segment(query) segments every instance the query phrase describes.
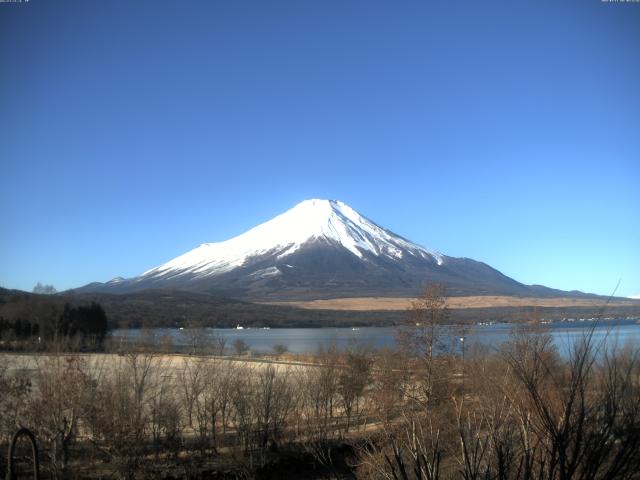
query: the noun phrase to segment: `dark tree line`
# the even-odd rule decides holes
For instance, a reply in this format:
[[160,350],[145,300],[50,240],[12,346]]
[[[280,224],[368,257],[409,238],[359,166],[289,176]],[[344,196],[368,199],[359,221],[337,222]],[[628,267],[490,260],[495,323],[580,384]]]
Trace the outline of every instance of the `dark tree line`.
[[88,305],[75,305],[44,300],[36,297],[25,296],[11,299],[0,306],[0,339],[5,343],[33,340],[43,343],[57,339],[75,339],[80,345],[89,344],[98,346],[102,344],[108,330],[107,317],[104,310],[100,304],[92,302]]

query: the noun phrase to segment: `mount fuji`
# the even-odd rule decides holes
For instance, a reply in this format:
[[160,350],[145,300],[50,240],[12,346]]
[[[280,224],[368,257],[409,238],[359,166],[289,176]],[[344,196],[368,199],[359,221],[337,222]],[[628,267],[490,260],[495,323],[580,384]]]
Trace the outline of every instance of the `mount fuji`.
[[545,297],[566,296],[567,292],[536,286],[527,286],[514,280],[485,264],[471,259],[450,257],[412,242],[378,225],[340,201],[312,199],[303,201],[284,213],[232,239],[217,243],[204,243],[188,252],[132,278],[117,278],[105,283],[92,283],[75,291],[82,292],[111,293],[128,293],[150,289],[170,289],[232,296],[254,300],[291,300],[377,296],[416,296],[427,282],[437,282],[444,285],[448,295],[513,295]]

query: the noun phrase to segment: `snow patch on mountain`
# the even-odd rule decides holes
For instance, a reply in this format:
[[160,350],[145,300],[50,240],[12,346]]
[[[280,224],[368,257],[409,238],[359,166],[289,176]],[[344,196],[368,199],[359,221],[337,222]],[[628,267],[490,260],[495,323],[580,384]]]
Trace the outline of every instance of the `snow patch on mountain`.
[[249,275],[250,277],[259,278],[263,278],[277,276],[282,274],[282,272],[276,267],[269,267],[267,268],[258,270],[254,272]]
[[[143,273],[136,281],[140,281],[152,278],[170,278],[185,275],[193,276],[197,278],[220,275],[246,264],[251,258],[269,254],[275,256],[279,260],[291,255],[310,242],[327,242],[341,246],[359,258],[363,258],[365,254],[400,259],[407,255],[433,259],[438,265],[442,265],[444,258],[440,253],[427,249],[402,238],[369,220],[341,201],[313,199],[304,201],[282,214],[232,239],[217,243],[206,243],[160,266]],[[275,267],[278,272],[268,269],[270,275],[283,273]]]

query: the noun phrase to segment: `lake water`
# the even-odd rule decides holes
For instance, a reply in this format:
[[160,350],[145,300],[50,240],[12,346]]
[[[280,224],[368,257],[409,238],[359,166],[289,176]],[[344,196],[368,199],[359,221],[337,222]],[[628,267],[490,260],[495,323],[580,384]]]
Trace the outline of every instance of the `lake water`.
[[[217,336],[226,338],[226,348],[231,351],[234,340],[241,339],[256,353],[272,352],[273,346],[279,344],[285,345],[291,353],[314,353],[322,346],[327,347],[333,345],[341,349],[354,342],[376,348],[395,347],[396,341],[395,334],[397,327],[362,327],[358,329],[344,328],[283,328],[261,329],[200,329],[195,331],[174,329],[153,329],[149,331],[125,329],[114,330],[111,334],[113,343],[126,342],[146,342],[149,337],[157,339],[170,335],[174,348],[187,351],[195,332],[201,344],[205,344],[207,339]],[[621,320],[594,322],[583,321],[569,322],[557,322],[547,325],[554,341],[562,355],[566,355],[575,341],[583,336],[586,331],[593,328],[595,341],[603,341],[610,345],[616,344],[623,345],[628,342],[640,343],[640,325],[633,320]],[[514,328],[513,324],[500,323],[491,325],[475,325],[467,328],[464,334],[465,349],[473,348],[474,345],[483,345],[489,348],[496,348],[509,339]],[[448,338],[454,349],[461,349],[460,333],[452,331]]]

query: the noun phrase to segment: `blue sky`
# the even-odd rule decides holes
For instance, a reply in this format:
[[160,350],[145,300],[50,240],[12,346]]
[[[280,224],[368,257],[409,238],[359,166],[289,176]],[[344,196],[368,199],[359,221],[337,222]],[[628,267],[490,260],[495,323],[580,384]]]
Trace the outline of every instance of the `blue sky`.
[[603,3],[598,0],[517,2],[265,1],[113,1],[104,2],[35,0],[0,4],[0,286],[30,290],[38,280],[65,289],[118,276],[133,276],[203,243],[228,239],[308,198],[338,198],[380,224],[412,240],[452,256],[465,256],[486,262],[521,282],[609,294],[621,278],[620,295],[640,293],[640,3]]

